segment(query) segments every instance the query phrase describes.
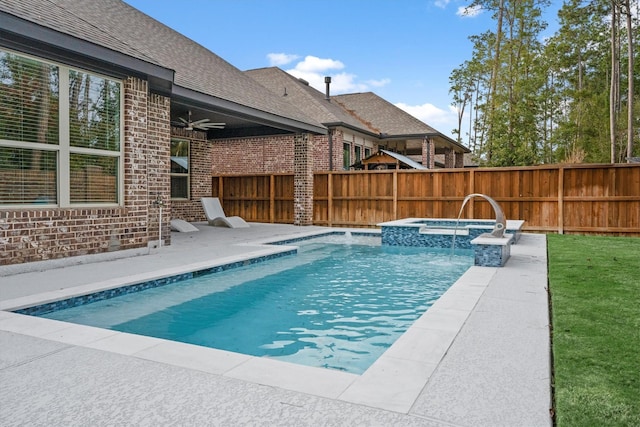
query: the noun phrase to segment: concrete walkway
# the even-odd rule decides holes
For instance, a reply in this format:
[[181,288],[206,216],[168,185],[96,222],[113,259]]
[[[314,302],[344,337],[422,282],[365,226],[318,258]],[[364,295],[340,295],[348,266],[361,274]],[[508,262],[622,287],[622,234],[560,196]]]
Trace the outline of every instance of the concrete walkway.
[[0,311],[0,346],[0,425],[276,425],[351,426],[355,425],[460,426],[550,426],[550,356],[546,283],[546,237],[523,234],[505,268],[473,267],[430,309],[362,376],[242,355],[173,342],[15,314],[5,310],[83,292],[117,286],[203,266],[225,263],[282,250],[260,243],[327,230],[321,227],[299,227],[271,224],[254,224],[248,229],[227,229],[198,224],[199,233],[172,234],[173,244],[143,256],[140,251],[129,252],[127,258],[109,259],[122,253],[14,267],[0,267]]

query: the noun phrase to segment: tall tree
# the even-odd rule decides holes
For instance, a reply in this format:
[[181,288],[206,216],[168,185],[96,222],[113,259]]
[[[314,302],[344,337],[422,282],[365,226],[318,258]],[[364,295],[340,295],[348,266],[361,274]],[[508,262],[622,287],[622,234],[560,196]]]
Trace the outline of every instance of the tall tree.
[[474,43],[474,57],[471,62],[479,72],[485,73],[483,78],[476,78],[476,82],[485,81],[486,85],[476,87],[482,88],[481,96],[477,96],[474,111],[478,116],[475,127],[480,130],[482,151],[480,155],[487,164],[503,166],[530,164],[538,161],[540,132],[538,126],[540,114],[540,88],[544,86],[545,80],[536,70],[543,48],[539,40],[539,35],[546,25],[541,18],[541,8],[547,4],[547,0],[476,0],[472,5],[491,11],[496,22],[496,30],[471,39]]
[[462,123],[465,111],[472,101],[474,84],[473,79],[468,61],[466,61],[461,67],[453,70],[449,79],[450,85],[449,93],[453,96],[453,105],[457,113],[457,126],[452,133],[457,136],[457,141],[462,144]]
[[627,74],[628,78],[627,87],[627,148],[626,152],[627,162],[630,162],[633,155],[634,136],[634,100],[635,96],[634,73],[634,42],[633,33],[632,10],[631,0],[622,0],[622,8],[626,18],[627,44],[627,51],[628,59]]
[[619,19],[618,6],[616,0],[611,0],[611,7],[610,41],[611,51],[611,59],[610,63],[611,69],[610,82],[609,103],[610,146],[611,154],[611,163],[616,163],[616,125],[619,108],[619,93],[620,81],[618,33]]
[[558,14],[560,29],[551,37],[542,42],[540,35],[546,24],[541,18],[541,12],[548,2],[531,0],[475,0],[474,5],[492,13],[496,29],[470,38],[473,43],[473,57],[453,72],[451,77],[452,91],[458,91],[456,101],[459,106],[466,94],[473,93],[458,119],[457,133],[461,138],[463,115],[467,113],[469,121],[469,145],[483,162],[490,165],[513,165],[581,159],[587,162],[618,162],[632,156],[640,134],[635,134],[640,122],[638,103],[640,93],[633,77],[640,74],[640,67],[635,59],[640,53],[635,43],[640,27],[638,23],[639,0],[566,0]]

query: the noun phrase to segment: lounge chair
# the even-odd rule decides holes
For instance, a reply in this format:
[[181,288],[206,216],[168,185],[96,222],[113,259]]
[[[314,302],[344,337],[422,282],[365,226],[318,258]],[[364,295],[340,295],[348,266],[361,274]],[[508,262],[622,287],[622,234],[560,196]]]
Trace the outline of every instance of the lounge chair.
[[199,231],[195,226],[184,220],[180,219],[172,219],[170,222],[171,230],[174,231],[186,233],[191,232],[195,232]]
[[209,224],[215,226],[223,226],[231,228],[245,228],[250,226],[245,220],[238,216],[227,217],[225,214],[218,198],[210,197],[203,197],[201,200],[205,215]]

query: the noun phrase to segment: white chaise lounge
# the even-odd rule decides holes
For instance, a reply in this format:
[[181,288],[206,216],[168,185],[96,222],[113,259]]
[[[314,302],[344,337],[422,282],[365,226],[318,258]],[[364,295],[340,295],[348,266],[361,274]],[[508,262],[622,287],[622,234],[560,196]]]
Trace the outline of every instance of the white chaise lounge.
[[180,219],[172,219],[170,222],[172,232],[173,231],[182,232],[184,233],[195,232],[199,231],[195,226],[184,220]]
[[250,226],[245,220],[238,216],[227,217],[225,214],[220,202],[218,198],[210,197],[203,197],[201,200],[205,215],[209,224],[215,226],[223,226],[231,228],[245,228]]

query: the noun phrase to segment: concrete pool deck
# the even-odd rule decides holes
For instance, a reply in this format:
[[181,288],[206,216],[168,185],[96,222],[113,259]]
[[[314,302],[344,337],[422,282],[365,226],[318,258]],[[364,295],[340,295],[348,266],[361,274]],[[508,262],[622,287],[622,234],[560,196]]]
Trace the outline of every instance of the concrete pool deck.
[[[546,240],[542,235],[524,234],[504,268],[473,267],[361,376],[150,338],[0,311],[0,425],[6,425],[366,425],[479,426],[551,426],[549,321],[547,301]],[[51,299],[114,286],[257,255],[267,255],[283,248],[254,244],[330,230],[322,227],[301,227],[273,224],[253,224],[247,229],[227,229],[198,224],[198,233],[172,233],[172,245],[154,250],[150,254],[117,259],[107,259],[119,254],[0,268],[0,310],[6,310]]]

